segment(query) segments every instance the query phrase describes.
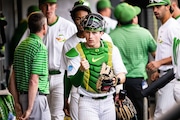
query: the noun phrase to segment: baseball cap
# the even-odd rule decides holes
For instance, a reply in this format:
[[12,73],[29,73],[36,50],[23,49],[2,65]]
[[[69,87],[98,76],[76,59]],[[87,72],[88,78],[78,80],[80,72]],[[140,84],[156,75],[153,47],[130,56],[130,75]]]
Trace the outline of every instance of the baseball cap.
[[105,8],[112,8],[112,6],[110,0],[99,0],[96,5],[97,10],[101,10]]
[[84,30],[96,32],[101,31],[105,30],[104,29],[105,22],[104,19],[100,14],[96,13],[90,13],[82,20],[81,25],[83,26]]
[[33,12],[40,11],[38,6],[34,5],[30,5],[32,6],[29,6],[27,12],[27,16],[31,13]]
[[39,4],[48,3],[56,3],[58,1],[56,0],[39,0]]
[[149,0],[150,4],[146,7],[158,6],[163,5],[170,5],[171,4],[170,0]]
[[125,2],[119,4],[115,7],[114,11],[114,15],[118,21],[119,20],[121,22],[128,22],[133,19],[133,18],[139,14],[140,14],[141,10],[139,7],[135,6],[133,6]]
[[84,10],[88,12],[89,13],[91,13],[90,6],[89,2],[85,0],[80,0],[76,2],[75,2],[73,7],[71,11],[69,12],[72,14],[77,11],[80,10]]

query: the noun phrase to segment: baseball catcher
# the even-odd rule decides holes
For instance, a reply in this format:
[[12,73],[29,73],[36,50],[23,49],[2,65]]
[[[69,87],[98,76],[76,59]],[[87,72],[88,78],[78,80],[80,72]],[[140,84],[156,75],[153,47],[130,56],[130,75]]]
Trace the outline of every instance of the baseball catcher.
[[131,120],[132,118],[136,118],[137,120],[136,115],[137,113],[135,108],[131,101],[126,95],[126,90],[120,90],[119,94],[119,98],[120,102],[116,102],[115,105],[116,112],[118,120]]

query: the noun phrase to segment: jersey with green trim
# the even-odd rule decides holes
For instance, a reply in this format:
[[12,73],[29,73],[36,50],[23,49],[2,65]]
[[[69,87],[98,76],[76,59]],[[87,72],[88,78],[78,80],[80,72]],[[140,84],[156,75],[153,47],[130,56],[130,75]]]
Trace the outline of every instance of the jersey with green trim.
[[102,63],[105,63],[112,67],[112,44],[109,42],[102,41],[102,46],[99,48],[94,48],[89,49],[85,47],[85,43],[79,43],[76,47],[78,51],[80,54],[81,58],[86,58],[88,61],[90,65],[90,67],[89,69],[85,71],[84,76],[83,82],[81,86],[87,90],[88,92],[97,93],[98,93],[98,90],[96,88],[96,83],[100,74],[101,66],[102,68]]
[[35,74],[39,75],[39,79],[38,88],[40,92],[47,94],[49,93],[49,89],[48,72],[48,64],[47,49],[40,38],[36,35],[34,34],[30,34],[30,36],[25,40],[16,48],[14,58],[14,65],[13,65],[15,73],[15,77],[18,91],[28,91],[28,87],[31,74]]

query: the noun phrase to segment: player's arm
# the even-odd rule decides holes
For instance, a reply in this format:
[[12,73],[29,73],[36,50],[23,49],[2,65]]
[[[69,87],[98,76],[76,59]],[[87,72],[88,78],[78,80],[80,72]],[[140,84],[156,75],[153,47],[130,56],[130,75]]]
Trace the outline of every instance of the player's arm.
[[70,77],[71,83],[75,86],[77,87],[81,85],[83,80],[84,72],[85,71],[88,69],[89,69],[90,65],[89,67],[89,62],[84,58],[83,58],[80,63],[80,66],[76,74],[75,75]]
[[37,94],[38,89],[38,85],[39,77],[37,74],[31,74],[31,76],[29,82],[28,98],[28,107],[24,114],[23,113],[23,118],[26,119],[28,119],[32,111],[34,104],[35,99]]
[[172,60],[171,56],[166,58],[165,58],[158,61],[153,61],[149,63],[148,62],[147,68],[148,70],[153,71],[157,71],[158,68],[163,65],[171,65],[172,64]]
[[14,98],[15,104],[18,103],[19,103],[19,97],[18,92],[16,86],[15,77],[15,73],[13,69],[12,72],[10,76],[9,86],[8,87],[10,92]]
[[15,73],[13,69],[12,68],[11,76],[10,74],[10,79],[9,83],[8,88],[14,99],[15,105],[16,116],[17,118],[21,116],[22,115],[22,111],[21,106],[19,102],[19,96],[16,85],[15,78]]

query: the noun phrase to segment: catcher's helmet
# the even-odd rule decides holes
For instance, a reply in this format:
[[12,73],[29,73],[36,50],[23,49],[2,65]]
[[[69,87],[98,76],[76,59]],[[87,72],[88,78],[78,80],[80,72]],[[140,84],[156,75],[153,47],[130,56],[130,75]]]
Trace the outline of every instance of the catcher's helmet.
[[92,31],[96,32],[99,31],[103,31],[105,26],[105,21],[101,15],[96,13],[90,13],[90,14],[85,17],[85,18],[81,23],[82,27],[83,25],[84,30]]

